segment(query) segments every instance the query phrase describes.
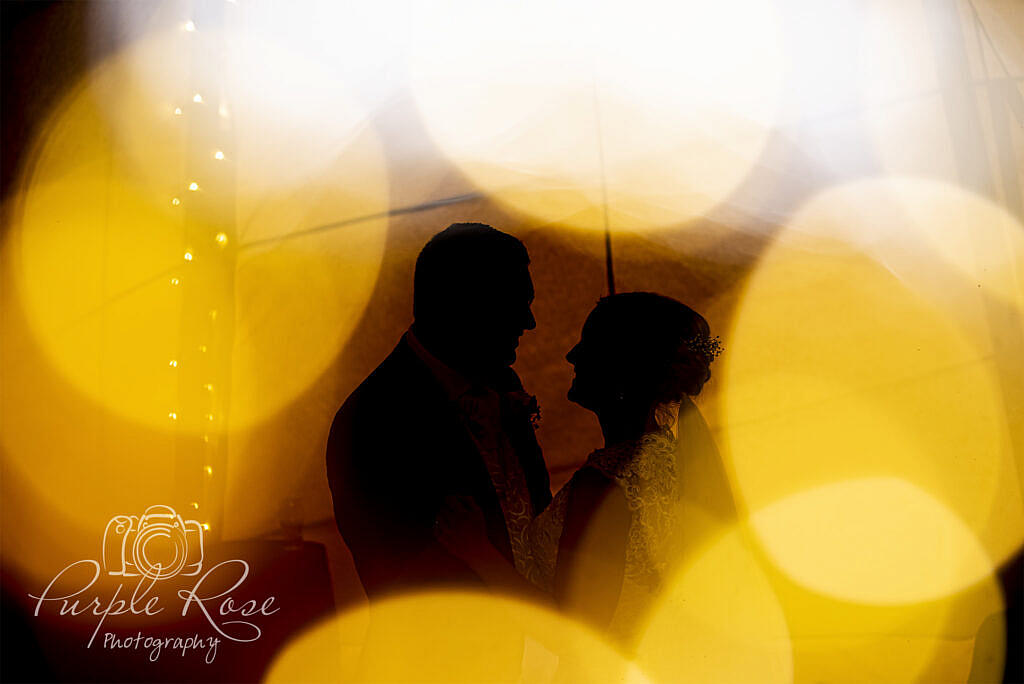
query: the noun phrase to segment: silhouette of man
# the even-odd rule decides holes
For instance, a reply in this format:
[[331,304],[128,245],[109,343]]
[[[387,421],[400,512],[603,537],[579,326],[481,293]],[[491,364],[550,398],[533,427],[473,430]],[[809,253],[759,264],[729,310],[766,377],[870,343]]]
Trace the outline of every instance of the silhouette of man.
[[370,600],[389,593],[432,585],[481,585],[480,580],[464,562],[449,553],[434,537],[435,518],[447,496],[470,496],[482,510],[490,542],[518,568],[525,551],[525,527],[551,500],[548,475],[534,432],[535,403],[511,368],[521,334],[536,327],[530,307],[534,294],[526,248],[517,238],[479,223],[457,223],[432,237],[415,262],[413,323],[392,352],[347,399],[334,418],[327,447],[327,465],[337,526],[352,554],[362,584]]

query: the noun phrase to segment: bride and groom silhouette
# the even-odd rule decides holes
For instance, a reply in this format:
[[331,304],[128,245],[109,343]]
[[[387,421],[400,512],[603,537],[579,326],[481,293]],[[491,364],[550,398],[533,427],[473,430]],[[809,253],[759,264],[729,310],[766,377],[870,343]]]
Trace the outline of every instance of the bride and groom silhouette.
[[[444,587],[477,588],[511,593],[551,605],[628,644],[682,546],[680,518],[686,514],[684,486],[693,463],[718,459],[707,427],[691,400],[707,381],[720,345],[703,317],[675,299],[643,291],[602,297],[587,319],[578,342],[565,357],[576,371],[567,398],[597,415],[606,445],[592,453],[564,487],[552,498],[548,474],[534,431],[539,410],[512,367],[521,335],[537,325],[530,308],[534,295],[527,250],[517,238],[480,223],[458,223],[433,236],[417,258],[414,280],[414,322],[393,351],[347,399],[332,422],[326,461],[337,523],[370,601],[399,592]],[[723,500],[721,496],[698,492],[689,498]]]

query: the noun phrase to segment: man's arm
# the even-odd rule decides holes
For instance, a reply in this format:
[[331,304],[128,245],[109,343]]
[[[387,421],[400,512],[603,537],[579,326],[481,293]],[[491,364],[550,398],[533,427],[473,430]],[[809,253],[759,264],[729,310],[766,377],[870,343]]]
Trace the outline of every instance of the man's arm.
[[[374,412],[361,410],[358,401],[346,404],[334,419],[327,447],[328,475],[332,493],[336,524],[352,554],[361,580],[369,595],[400,588],[440,583],[479,584],[479,579],[463,562],[450,554],[433,537],[433,523],[441,498],[436,489],[436,478],[429,472],[432,456],[426,446],[416,444],[416,430],[397,431],[381,424]],[[389,411],[385,420],[390,423],[394,414]]]

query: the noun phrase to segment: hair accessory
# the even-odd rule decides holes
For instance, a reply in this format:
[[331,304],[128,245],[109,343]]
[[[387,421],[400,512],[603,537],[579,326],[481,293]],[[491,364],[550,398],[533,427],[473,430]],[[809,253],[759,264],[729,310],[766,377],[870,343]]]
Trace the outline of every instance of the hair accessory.
[[720,337],[716,335],[714,338],[701,336],[686,341],[685,346],[692,352],[704,356],[709,363],[722,354],[723,349]]

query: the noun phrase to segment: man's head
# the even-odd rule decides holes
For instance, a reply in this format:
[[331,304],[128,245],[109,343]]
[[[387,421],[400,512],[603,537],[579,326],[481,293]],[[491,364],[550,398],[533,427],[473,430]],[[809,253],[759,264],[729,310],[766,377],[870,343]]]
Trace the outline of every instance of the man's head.
[[455,223],[434,236],[421,251],[416,263],[414,282],[414,330],[430,351],[457,370],[473,374],[490,372],[514,362],[520,335],[536,326],[530,307],[535,293],[528,268],[529,256],[523,243],[516,238],[486,225],[477,223]]

